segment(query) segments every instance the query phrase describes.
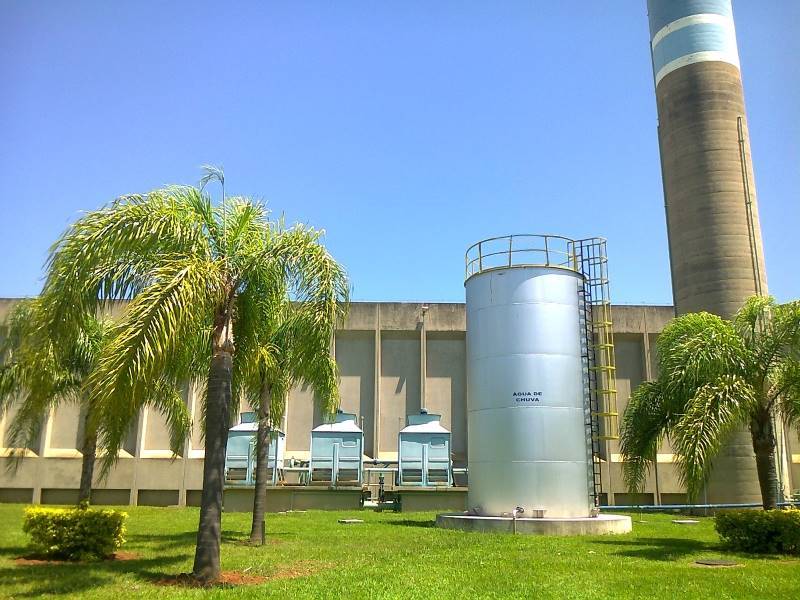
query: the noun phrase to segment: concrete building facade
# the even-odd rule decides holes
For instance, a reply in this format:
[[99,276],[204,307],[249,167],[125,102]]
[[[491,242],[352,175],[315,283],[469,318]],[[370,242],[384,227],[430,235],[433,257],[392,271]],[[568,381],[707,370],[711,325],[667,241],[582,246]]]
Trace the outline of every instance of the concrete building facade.
[[[398,434],[407,416],[423,408],[442,415],[442,425],[452,431],[452,449],[455,467],[466,467],[467,434],[465,308],[463,304],[353,303],[347,322],[337,331],[332,349],[340,369],[342,409],[355,414],[365,433],[365,456],[382,464],[397,460]],[[195,505],[199,503],[202,475],[203,449],[197,425],[202,399],[195,388],[186,389],[186,402],[195,418],[195,429],[179,457],[172,457],[169,450],[169,437],[161,414],[149,410],[142,413],[117,464],[106,481],[95,481],[94,501],[98,503],[158,505]],[[7,470],[9,458],[0,458],[0,501],[66,503],[76,500],[80,469],[80,414],[76,407],[64,404],[48,415],[38,447],[30,449],[16,471]],[[619,409],[623,410],[631,391],[641,382],[656,375],[655,341],[662,328],[673,316],[672,306],[613,306]],[[610,442],[610,461],[603,462],[604,501],[613,504],[682,502],[686,497],[674,470],[670,446],[661,447],[656,465],[642,494],[629,494],[622,483],[618,443]],[[323,416],[315,407],[311,391],[301,387],[291,392],[284,423],[287,459],[301,463],[309,458],[310,430],[323,421]],[[800,483],[800,441],[793,436],[792,473],[783,473],[788,485],[790,476]],[[13,300],[0,303],[0,320],[4,317]],[[13,413],[0,420],[0,441],[7,425]]]

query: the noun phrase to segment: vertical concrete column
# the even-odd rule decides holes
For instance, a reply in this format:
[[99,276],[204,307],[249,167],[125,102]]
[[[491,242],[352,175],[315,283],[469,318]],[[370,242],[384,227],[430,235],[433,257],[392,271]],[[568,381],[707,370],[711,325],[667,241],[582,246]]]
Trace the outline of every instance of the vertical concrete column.
[[[736,38],[731,0],[648,0],[652,59],[659,122],[658,129],[675,307],[678,314],[704,310],[729,318],[751,294],[766,292],[766,278]],[[749,432],[737,432],[716,461],[706,497],[709,502],[756,502],[761,500]]]
[[138,505],[138,487],[137,480],[138,472],[142,459],[142,452],[145,446],[145,440],[147,424],[148,408],[143,408],[137,423],[137,430],[133,463],[133,479],[131,483],[130,498],[130,504],[134,506]]
[[427,355],[426,314],[428,310],[428,304],[423,304],[421,308],[420,346],[420,409],[426,409],[426,359]]
[[[651,356],[649,335],[649,331],[647,321],[647,308],[643,307],[642,311],[643,319],[642,347],[643,367],[642,377],[644,381],[653,381],[653,376],[651,362]],[[661,504],[658,466],[658,449],[656,449],[656,456],[653,464],[655,488],[654,493],[654,502],[657,506]]]
[[[181,482],[179,490],[178,505],[182,507],[186,506],[186,498],[187,494],[186,485],[188,464],[191,446],[191,435],[184,440],[182,448],[182,453],[181,457],[182,465],[182,473]],[[190,382],[186,384],[185,393],[185,402],[191,415],[192,414],[195,392],[194,384]]]
[[[32,501],[33,504],[41,504],[42,492],[42,475],[46,468],[46,458],[48,454],[47,450],[51,447],[52,434],[55,418],[55,409],[51,408],[47,414],[43,429],[44,434],[41,440],[40,446],[37,450],[38,456],[34,459],[36,466],[35,470],[36,476],[33,488]],[[0,433],[4,429],[0,427]]]
[[373,442],[373,447],[374,459],[379,460],[380,456],[380,423],[381,425],[380,412],[381,407],[380,398],[381,360],[381,323],[380,304],[376,302],[376,309],[374,355],[374,426],[373,431],[374,435]]
[[[51,408],[47,413],[43,427],[43,435],[41,439],[40,446],[36,451],[37,457],[33,459],[36,465],[35,471],[36,477],[33,488],[32,504],[41,504],[42,491],[42,487],[41,483],[43,479],[39,474],[46,469],[46,465],[45,461],[52,443],[52,434],[55,421],[56,408]],[[4,430],[0,427],[0,433]]]

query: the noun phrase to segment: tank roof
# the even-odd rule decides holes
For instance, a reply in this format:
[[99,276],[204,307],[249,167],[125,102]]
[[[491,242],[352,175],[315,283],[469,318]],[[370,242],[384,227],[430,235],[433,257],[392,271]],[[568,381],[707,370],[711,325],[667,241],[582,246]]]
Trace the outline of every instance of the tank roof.
[[[229,431],[234,432],[239,432],[243,431],[250,432],[256,432],[258,429],[258,422],[246,422],[242,423],[230,428]],[[283,431],[276,428],[271,430],[277,432],[281,435],[285,435]]]
[[407,426],[402,429],[399,433],[450,433],[450,431],[443,427],[440,422],[441,415],[428,413],[423,409],[419,414],[407,415]]
[[428,423],[412,425],[408,425],[400,431],[401,434],[408,433],[431,433],[450,434],[451,432],[445,428],[437,421]]
[[329,423],[324,423],[312,429],[312,432],[359,432],[363,433],[362,429],[356,424],[356,415],[352,413],[345,413],[341,411],[338,411],[335,416],[334,421]]

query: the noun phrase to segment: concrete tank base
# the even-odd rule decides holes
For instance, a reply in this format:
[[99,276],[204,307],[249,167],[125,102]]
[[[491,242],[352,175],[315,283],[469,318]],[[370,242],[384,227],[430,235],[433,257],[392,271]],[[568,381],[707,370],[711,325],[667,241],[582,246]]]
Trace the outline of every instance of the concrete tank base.
[[[627,533],[632,530],[632,522],[629,516],[606,514],[601,514],[596,517],[572,518],[516,518],[516,534],[564,536],[618,534]],[[476,532],[499,533],[514,533],[515,520],[509,517],[476,516],[465,513],[438,514],[435,525],[440,528]]]

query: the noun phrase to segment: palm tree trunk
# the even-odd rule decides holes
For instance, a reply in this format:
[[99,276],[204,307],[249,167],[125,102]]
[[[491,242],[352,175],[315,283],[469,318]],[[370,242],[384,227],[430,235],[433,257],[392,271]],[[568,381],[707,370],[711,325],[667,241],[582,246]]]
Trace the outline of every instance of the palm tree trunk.
[[764,510],[777,508],[778,496],[778,481],[775,456],[776,440],[771,416],[768,410],[762,410],[752,418],[750,427],[753,446],[755,454],[757,471],[762,498]]
[[271,433],[270,420],[271,388],[265,381],[262,385],[258,412],[259,416],[256,447],[256,471],[252,523],[250,537],[250,542],[256,544],[264,544],[266,540],[264,532],[268,464]]
[[205,448],[202,495],[195,557],[193,569],[193,576],[204,583],[216,580],[220,573],[221,520],[224,478],[224,468],[229,422],[229,409],[231,400],[232,358],[233,347],[230,329],[230,319],[225,319],[222,326],[215,327],[213,355],[211,361],[207,388],[205,430]]
[[97,432],[91,424],[92,410],[88,407],[84,418],[84,423],[83,442],[81,450],[82,454],[82,463],[80,483],[79,489],[78,504],[91,502],[91,495],[93,475],[96,456]]

